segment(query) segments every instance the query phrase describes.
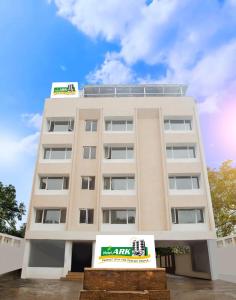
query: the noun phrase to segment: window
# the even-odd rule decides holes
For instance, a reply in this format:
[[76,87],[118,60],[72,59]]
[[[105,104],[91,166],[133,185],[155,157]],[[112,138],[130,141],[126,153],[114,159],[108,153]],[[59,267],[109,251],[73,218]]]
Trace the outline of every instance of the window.
[[121,131],[133,131],[133,120],[106,120],[105,123],[105,131],[116,131],[120,132]]
[[36,209],[35,222],[35,223],[39,223],[54,224],[65,223],[66,221],[66,209]]
[[50,160],[57,159],[55,160],[64,159],[71,159],[71,156],[72,148],[44,148],[44,159],[52,159]]
[[185,208],[172,208],[171,211],[172,219],[172,223],[177,224],[185,224],[200,223],[204,223],[203,209],[199,208],[193,208],[189,209]]
[[96,132],[97,130],[97,120],[86,120],[85,123],[85,131],[90,132]]
[[105,159],[133,159],[134,155],[134,151],[133,146],[116,147],[114,146],[105,146],[104,149],[104,155]]
[[83,158],[86,159],[96,159],[96,147],[94,146],[84,146],[83,149]]
[[95,176],[82,176],[82,189],[93,190],[95,189]]
[[191,131],[192,129],[192,123],[190,119],[168,119],[164,120],[164,125],[165,131]]
[[135,215],[136,213],[134,209],[128,209],[110,210],[106,209],[104,210],[103,211],[103,224],[135,224]]
[[172,190],[195,190],[200,188],[199,183],[199,177],[197,176],[170,176],[169,179],[169,188]]
[[93,224],[94,214],[94,209],[80,209],[80,223],[83,224]]
[[48,131],[51,132],[72,132],[74,129],[74,120],[70,119],[68,120],[48,120]]
[[196,157],[195,147],[193,146],[176,146],[170,145],[172,146],[167,146],[166,149],[167,154],[167,158],[172,159],[185,159],[189,158],[189,159],[193,158],[197,158]]
[[134,190],[134,186],[135,182],[134,176],[128,176],[126,177],[104,177],[104,190]]
[[41,177],[40,180],[40,189],[45,190],[67,190],[69,187],[69,177]]

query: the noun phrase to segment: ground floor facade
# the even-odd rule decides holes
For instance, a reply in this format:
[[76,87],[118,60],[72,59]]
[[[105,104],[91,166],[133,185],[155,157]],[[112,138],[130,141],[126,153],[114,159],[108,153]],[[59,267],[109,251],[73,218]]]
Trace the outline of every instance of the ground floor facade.
[[[94,258],[95,248],[95,240],[71,240],[49,239],[26,239],[25,252],[21,278],[39,278],[58,279],[67,275],[68,271],[75,272],[83,272],[85,267],[92,267]],[[157,267],[166,267],[167,273],[198,278],[209,279],[214,279],[214,263],[213,258],[214,256],[212,244],[215,240],[202,240],[155,240],[155,244],[157,263]]]

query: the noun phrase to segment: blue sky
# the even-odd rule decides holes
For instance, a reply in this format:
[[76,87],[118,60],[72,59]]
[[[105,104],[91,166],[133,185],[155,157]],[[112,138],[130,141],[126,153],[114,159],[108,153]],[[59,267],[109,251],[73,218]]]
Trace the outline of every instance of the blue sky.
[[216,167],[227,158],[235,160],[236,150],[236,0],[161,0],[157,1],[133,0],[104,0],[99,2],[95,0],[23,0],[1,0],[0,5],[0,87],[1,91],[0,128],[0,180],[5,184],[14,184],[17,189],[17,199],[23,201],[27,204],[29,200],[42,111],[45,99],[50,93],[51,81],[78,81],[81,86],[88,83],[172,82],[189,84],[188,94],[195,97],[199,103],[200,118],[207,163],[210,167]]

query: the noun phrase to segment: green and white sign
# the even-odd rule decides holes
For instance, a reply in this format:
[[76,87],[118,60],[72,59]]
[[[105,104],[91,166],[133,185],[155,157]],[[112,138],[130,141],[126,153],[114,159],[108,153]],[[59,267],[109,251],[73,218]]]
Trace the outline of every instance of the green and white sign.
[[95,256],[94,263],[94,268],[156,268],[156,263],[155,251],[154,236],[152,235],[98,235],[96,238]]
[[51,97],[52,98],[64,98],[73,97],[77,97],[79,96],[78,91],[78,83],[76,82],[54,82],[53,84],[52,82]]

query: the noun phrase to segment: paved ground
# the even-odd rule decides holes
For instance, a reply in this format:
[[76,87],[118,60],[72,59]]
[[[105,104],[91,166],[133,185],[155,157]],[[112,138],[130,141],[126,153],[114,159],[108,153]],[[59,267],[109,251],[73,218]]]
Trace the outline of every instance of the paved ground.
[[[79,292],[82,286],[82,282],[73,282],[54,280],[22,280],[16,274],[9,276],[0,276],[0,299],[3,300],[74,300],[78,300]],[[168,276],[168,287],[171,291],[171,300],[236,300],[236,284],[220,281],[211,281],[196,279],[192,279],[175,276]]]

